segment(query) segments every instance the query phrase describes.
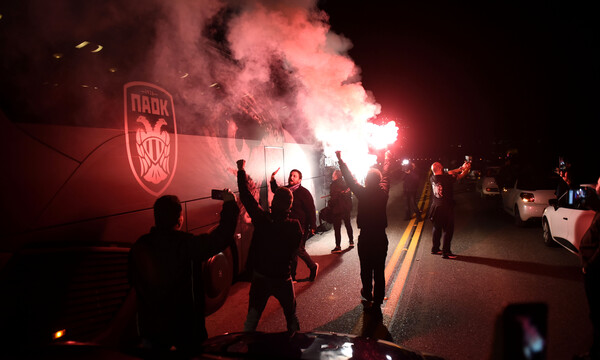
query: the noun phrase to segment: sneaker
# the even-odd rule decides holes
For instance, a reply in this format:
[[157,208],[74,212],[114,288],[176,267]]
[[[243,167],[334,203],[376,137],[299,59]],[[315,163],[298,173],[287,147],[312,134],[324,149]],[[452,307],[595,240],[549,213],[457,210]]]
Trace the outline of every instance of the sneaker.
[[369,303],[372,303],[372,294],[369,294],[365,293],[363,289],[361,289],[360,293],[363,299],[363,301],[365,301]]
[[442,251],[440,250],[433,250],[432,249],[431,254],[438,255],[442,255]]
[[316,265],[312,270],[311,268],[310,274],[309,281],[314,281],[318,273],[319,265],[318,263],[314,264]]
[[353,248],[355,245],[353,240],[350,240],[349,243],[349,248]]
[[458,256],[452,253],[446,253],[442,255],[442,258],[447,259],[456,259],[457,257]]
[[341,253],[341,247],[337,246],[332,250],[331,249],[331,253]]

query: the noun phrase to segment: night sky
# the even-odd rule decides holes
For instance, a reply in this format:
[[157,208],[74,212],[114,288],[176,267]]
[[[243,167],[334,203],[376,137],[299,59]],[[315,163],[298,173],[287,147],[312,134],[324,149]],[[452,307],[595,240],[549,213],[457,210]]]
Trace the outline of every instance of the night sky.
[[521,154],[547,152],[549,157],[565,154],[572,158],[582,158],[584,149],[591,150],[590,142],[594,137],[593,124],[597,121],[599,113],[597,105],[599,72],[598,27],[591,5],[573,5],[566,2],[414,1],[410,2],[323,0],[318,5],[329,14],[332,30],[349,38],[354,45],[349,54],[362,70],[363,85],[382,106],[382,116],[399,120],[407,129],[406,151],[435,156],[459,145],[467,152],[483,153],[517,148]]

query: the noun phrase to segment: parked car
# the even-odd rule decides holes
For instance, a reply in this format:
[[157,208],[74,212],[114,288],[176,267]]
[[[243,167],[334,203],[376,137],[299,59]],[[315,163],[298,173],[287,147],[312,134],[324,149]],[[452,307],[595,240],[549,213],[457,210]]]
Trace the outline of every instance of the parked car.
[[543,238],[546,245],[550,246],[556,243],[559,244],[575,254],[579,254],[579,246],[582,238],[589,227],[595,215],[595,210],[591,210],[596,206],[597,199],[597,195],[595,190],[592,186],[584,185],[580,188],[575,190],[569,190],[557,200],[551,200],[551,205],[545,208],[542,219]]
[[497,196],[500,195],[500,189],[496,178],[500,172],[500,166],[491,166],[486,168],[485,168],[478,182],[478,188],[480,191],[481,197]]
[[443,358],[433,355],[407,349],[390,342],[367,337],[343,334],[319,332],[298,332],[291,335],[285,332],[275,333],[251,332],[239,332],[217,336],[206,340],[198,353],[188,356],[170,351],[163,353],[151,351],[141,348],[131,348],[122,350],[99,346],[93,343],[61,342],[36,349],[28,349],[27,355],[32,358],[49,360],[58,359],[100,359],[123,360],[150,359],[193,359],[202,360],[219,359],[223,360],[232,359],[333,359],[354,359],[385,360],[389,359],[402,360],[443,360]]
[[524,226],[527,221],[534,219],[541,219],[545,208],[549,205],[549,201],[556,198],[555,192],[557,188],[559,178],[555,173],[546,174],[530,169],[527,171],[519,173],[513,181],[509,182],[509,187],[504,187],[502,191],[502,201],[503,209],[509,214],[513,216],[516,225],[520,226]]

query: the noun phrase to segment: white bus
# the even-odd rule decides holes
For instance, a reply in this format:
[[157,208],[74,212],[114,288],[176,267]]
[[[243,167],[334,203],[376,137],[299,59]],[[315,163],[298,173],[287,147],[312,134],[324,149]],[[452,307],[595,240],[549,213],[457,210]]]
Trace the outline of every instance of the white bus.
[[[152,203],[163,194],[176,194],[183,202],[185,218],[184,230],[194,233],[207,232],[217,224],[221,202],[211,199],[211,189],[229,188],[237,192],[235,162],[242,157],[247,160],[248,172],[256,185],[256,195],[265,208],[269,203],[268,179],[278,167],[278,183],[286,183],[289,170],[300,169],[303,173],[303,185],[312,192],[318,210],[322,208],[328,179],[324,174],[322,151],[299,131],[284,128],[282,119],[292,117],[278,101],[282,86],[268,87],[285,77],[281,62],[274,58],[272,80],[253,89],[237,89],[234,74],[238,65],[229,58],[218,24],[208,23],[197,30],[214,35],[194,45],[198,63],[191,62],[186,50],[159,55],[157,39],[162,17],[158,5],[148,5],[132,10],[138,5],[124,1],[74,2],[14,1],[4,3],[0,20],[0,147],[3,155],[2,196],[2,234],[0,242],[0,339],[12,345],[32,346],[56,339],[122,345],[135,333],[135,308],[127,278],[127,257],[130,246],[153,225]],[[242,209],[234,246],[204,264],[208,314],[222,306],[232,282],[244,273],[252,228]]]

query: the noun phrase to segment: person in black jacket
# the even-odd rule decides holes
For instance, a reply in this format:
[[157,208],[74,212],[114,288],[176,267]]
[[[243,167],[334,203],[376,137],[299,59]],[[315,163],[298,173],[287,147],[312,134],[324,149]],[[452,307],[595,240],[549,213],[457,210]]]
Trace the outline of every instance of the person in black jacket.
[[332,175],[332,182],[330,186],[330,198],[328,206],[331,210],[335,239],[335,248],[330,252],[335,253],[341,253],[341,225],[343,220],[349,240],[349,247],[354,248],[353,233],[352,226],[350,220],[352,208],[352,199],[350,190],[344,181],[340,170],[335,170]]
[[180,230],[184,220],[180,201],[175,195],[165,195],[156,200],[154,207],[155,225],[148,234],[141,236],[132,247],[129,254],[129,279],[136,293],[138,320],[138,330],[143,342],[141,346],[156,351],[167,351],[174,347],[180,352],[187,353],[196,351],[201,342],[207,338],[204,315],[205,311],[205,298],[202,271],[202,262],[222,251],[232,243],[239,212],[235,197],[230,191],[224,190],[220,222],[217,228],[208,234],[194,235]]
[[[316,230],[316,210],[314,201],[310,191],[301,185],[302,179],[302,174],[297,168],[290,171],[287,188],[292,191],[294,198],[290,214],[290,218],[299,220],[303,233],[302,240],[292,264],[291,274],[294,281],[296,280],[297,258],[300,257],[310,270],[309,281],[314,281],[318,272],[319,264],[315,263],[305,249],[305,244],[308,238],[314,234]],[[271,176],[270,185],[272,192],[275,193],[279,187],[274,177],[279,170],[278,168]]]
[[405,198],[406,208],[406,213],[405,220],[409,220],[414,212],[416,216],[416,221],[419,221],[421,218],[421,212],[418,207],[417,197],[417,193],[419,184],[419,179],[415,171],[415,164],[411,162],[405,170],[405,174],[403,182],[403,189]]
[[252,220],[254,227],[252,240],[253,248],[252,253],[254,265],[249,296],[249,305],[247,317],[244,326],[244,331],[255,331],[260,318],[270,296],[274,296],[279,302],[283,310],[289,332],[299,331],[299,323],[296,313],[296,302],[291,274],[291,266],[292,260],[301,242],[302,232],[299,221],[295,219],[290,219],[289,215],[293,200],[293,194],[287,187],[281,187],[276,190],[272,200],[271,212],[262,210],[248,188],[247,179],[244,160],[237,160],[238,173],[237,177],[240,199]]
[[[432,238],[432,247],[431,254],[440,255],[445,259],[455,259],[457,256],[451,252],[451,243],[454,231],[454,185],[457,180],[465,177],[470,171],[471,162],[465,162],[461,167],[444,173],[443,165],[439,162],[434,162],[431,167],[432,173],[430,180],[432,188],[433,200],[429,210],[429,217],[433,223]],[[440,241],[442,241],[442,248],[440,251]]]
[[358,239],[358,252],[360,264],[360,273],[362,285],[361,295],[364,299],[365,310],[371,308],[381,314],[381,308],[385,295],[385,262],[387,254],[388,242],[385,230],[387,226],[387,214],[386,210],[390,186],[388,174],[390,163],[390,152],[386,151],[382,172],[376,169],[370,169],[366,177],[364,187],[359,184],[352,175],[348,167],[341,157],[341,152],[337,150],[336,154],[343,176],[347,184],[358,200],[357,223],[360,233]]
[[[590,352],[577,358],[578,359],[600,359],[600,213],[596,207],[596,213],[588,229],[582,238],[580,244],[580,253],[582,264],[582,270],[584,274],[584,285],[589,307],[589,313],[593,329],[593,340]],[[600,178],[596,185],[596,193],[600,195]]]

